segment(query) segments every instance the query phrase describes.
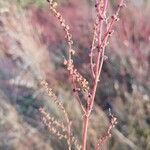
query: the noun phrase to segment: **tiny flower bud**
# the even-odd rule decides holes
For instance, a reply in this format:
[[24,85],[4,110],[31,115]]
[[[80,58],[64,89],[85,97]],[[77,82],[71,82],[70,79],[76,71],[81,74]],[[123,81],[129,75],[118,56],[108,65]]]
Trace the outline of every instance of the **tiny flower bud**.
[[98,7],[98,3],[96,3],[95,5],[96,9]]
[[75,54],[75,50],[71,49],[70,52],[73,56]]
[[88,97],[91,98],[91,94],[89,94]]
[[70,29],[68,25],[66,25],[65,29],[66,27],[66,30],[69,30]]
[[68,62],[65,58],[64,61],[64,65],[67,65]]
[[55,8],[56,8],[58,4],[55,2],[53,4],[54,9]]

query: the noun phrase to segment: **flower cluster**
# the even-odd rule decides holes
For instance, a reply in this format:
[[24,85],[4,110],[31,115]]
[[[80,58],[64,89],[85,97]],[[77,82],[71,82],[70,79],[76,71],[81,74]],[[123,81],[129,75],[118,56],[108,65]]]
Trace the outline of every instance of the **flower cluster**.
[[[68,137],[68,130],[66,126],[65,127],[64,123],[61,122],[56,120],[55,118],[50,116],[49,113],[48,113],[43,109],[45,108],[40,108],[39,110],[42,116],[42,121],[47,128],[48,128],[49,132],[50,132],[56,136],[57,136],[59,140],[66,139],[68,142],[70,139]],[[71,134],[71,141],[70,146],[71,148],[71,142],[76,148],[77,150],[81,150],[81,145],[79,144],[77,139]]]
[[57,3],[52,0],[48,0],[50,8],[50,9],[53,13],[55,17],[59,20],[61,27],[62,27],[66,34],[66,37],[65,35],[69,48],[69,58],[70,60],[73,53],[74,55],[75,51],[72,51],[73,40],[72,39],[72,34],[70,32],[70,28],[66,23],[64,19],[60,13],[56,10],[57,4]]
[[57,105],[58,109],[59,109],[63,112],[65,117],[66,117],[68,123],[69,121],[69,119],[68,114],[65,109],[63,105],[63,104],[54,93],[51,88],[48,87],[48,83],[44,80],[42,80],[40,84],[41,84],[41,85],[44,89],[47,94],[52,98],[53,102]]
[[56,135],[59,139],[64,139],[62,138],[67,139],[67,132],[66,134],[67,130],[64,124],[55,120],[53,116],[52,118],[49,114],[50,113],[48,113],[42,108],[39,109],[39,110],[42,116],[42,120],[45,125],[48,129],[49,131]]
[[77,68],[76,70],[72,60],[71,61],[67,61],[65,58],[64,63],[64,65],[68,66],[67,67],[68,72],[69,70],[69,75],[71,76],[72,80],[77,82],[81,88],[82,89],[78,88],[78,90],[82,90],[83,88],[84,92],[88,93],[89,89],[89,84],[87,80],[77,71]]

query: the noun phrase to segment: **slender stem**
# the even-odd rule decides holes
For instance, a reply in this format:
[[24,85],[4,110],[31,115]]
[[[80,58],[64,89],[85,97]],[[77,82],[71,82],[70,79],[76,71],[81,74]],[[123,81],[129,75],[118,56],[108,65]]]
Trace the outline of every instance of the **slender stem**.
[[[74,94],[79,105],[81,109],[84,114],[86,113],[86,111],[82,103],[81,102],[79,95],[75,90]],[[74,80],[72,78],[72,84],[74,89],[76,89],[76,85]]]
[[85,115],[83,119],[83,129],[82,142],[82,150],[86,150],[87,137],[87,133],[89,120],[89,116],[87,115]]
[[89,109],[90,113],[93,107],[95,96],[98,83],[100,74],[99,71],[101,64],[103,64],[103,58],[102,53],[103,55],[104,47],[101,51],[101,47],[103,43],[102,42],[102,36],[103,22],[105,21],[103,21],[106,11],[108,3],[108,0],[105,0],[104,3],[103,9],[101,13],[100,11],[99,14],[102,18],[99,23],[98,39],[98,46],[99,50],[97,58],[96,67],[95,77],[93,90],[91,91],[93,91],[92,94],[92,98],[90,104],[90,111]]
[[[83,124],[82,139],[82,150],[86,150],[87,140],[87,134],[89,121],[89,117],[91,113],[91,111],[93,107],[95,97],[96,93],[96,91],[99,79],[100,74],[99,72],[99,68],[103,62],[103,57],[100,57],[103,55],[100,55],[104,52],[101,52],[99,49],[99,51],[96,64],[95,77],[94,82],[94,86],[92,92],[92,98],[88,107],[87,108],[86,112],[87,112],[84,117],[83,120]],[[102,12],[99,11],[99,14],[102,18],[99,23],[98,38],[98,46],[100,49],[102,42],[102,35],[103,23],[103,19],[106,12],[108,1],[109,0],[104,0],[104,4]]]

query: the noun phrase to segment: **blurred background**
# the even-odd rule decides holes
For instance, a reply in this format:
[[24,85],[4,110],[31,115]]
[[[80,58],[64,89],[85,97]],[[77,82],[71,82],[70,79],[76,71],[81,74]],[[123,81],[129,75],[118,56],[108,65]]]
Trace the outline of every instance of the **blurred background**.
[[[81,141],[81,120],[82,116],[77,104],[72,94],[70,83],[69,83],[66,69],[63,65],[63,60],[67,53],[66,43],[63,32],[57,21],[50,12],[46,0],[0,0],[0,150],[66,150],[66,141],[60,141],[54,136],[50,134],[41,122],[40,115],[38,111],[40,107],[46,108],[49,113],[61,120],[63,120],[60,113],[50,99],[43,92],[39,86],[39,79],[43,78],[47,80],[49,84],[53,88],[57,95],[63,102],[70,116],[73,121],[74,133]],[[109,107],[118,119],[118,123],[116,127],[113,131],[113,135],[107,144],[107,149],[114,150],[150,150],[150,57],[150,0],[133,0],[127,2],[127,7],[123,9],[120,15],[120,20],[114,28],[115,32],[110,40],[110,43],[106,50],[108,60],[104,63],[101,77],[101,81],[98,87],[96,98],[96,102],[89,128],[88,145],[88,150],[94,149],[94,144],[96,143],[97,137],[107,130],[109,118],[108,113]],[[74,47],[76,51],[75,64],[81,73],[88,79],[90,79],[89,64],[89,58],[88,54],[92,38],[92,32],[94,16],[94,0],[57,0],[59,5],[58,9],[63,15],[71,29],[73,35]],[[109,9],[109,13],[114,13],[118,1],[110,0]]]

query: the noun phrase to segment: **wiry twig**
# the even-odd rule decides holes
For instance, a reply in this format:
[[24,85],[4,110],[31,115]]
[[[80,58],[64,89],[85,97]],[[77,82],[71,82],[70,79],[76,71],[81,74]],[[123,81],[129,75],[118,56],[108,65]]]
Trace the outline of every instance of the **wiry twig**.
[[69,150],[71,150],[71,122],[69,118],[68,114],[65,109],[62,103],[53,92],[51,88],[48,87],[48,83],[44,80],[42,81],[41,82],[41,86],[44,88],[48,95],[52,98],[53,102],[57,105],[58,109],[60,109],[64,115],[66,120],[67,125],[67,129],[68,135],[67,141],[69,148]]
[[[50,116],[49,113],[48,113],[42,108],[39,109],[39,110],[42,116],[42,120],[44,124],[48,129],[51,133],[58,137],[59,141],[60,140],[64,139],[68,141],[68,130],[64,123],[61,122],[56,120],[55,118]],[[81,145],[79,144],[77,140],[73,135],[74,134],[70,133],[70,140],[71,138],[70,143],[71,141],[70,146],[71,149],[71,145],[74,144],[74,146],[75,146],[77,150],[80,150],[81,149]]]
[[102,147],[104,144],[108,139],[108,138],[112,136],[111,132],[114,127],[116,126],[117,122],[117,118],[112,115],[110,111],[110,117],[111,117],[110,121],[109,126],[106,133],[103,133],[105,134],[101,136],[98,140],[97,144],[95,148],[95,150],[97,150],[101,149],[102,150]]
[[[97,46],[98,54],[96,60],[95,68],[93,68],[93,60],[92,58],[94,54],[93,53],[93,48],[91,51],[91,65],[92,73],[94,70],[94,73],[91,74],[93,74],[95,78],[94,79],[94,84],[92,90],[91,89],[92,93],[91,100],[87,109],[86,112],[85,116],[83,120],[83,131],[82,140],[83,150],[86,150],[87,132],[88,125],[89,119],[89,117],[93,108],[97,87],[99,80],[102,68],[105,58],[105,50],[107,45],[108,39],[111,36],[112,32],[112,28],[116,20],[117,21],[119,20],[114,17],[112,18],[112,22],[111,20],[109,24],[108,22],[106,29],[106,33],[103,34],[104,19],[106,22],[106,13],[108,2],[108,0],[103,0],[103,4],[102,4],[96,0],[96,9],[97,17],[99,20],[97,26],[97,31],[98,41]],[[124,4],[124,0],[121,0],[117,10],[115,14],[116,17],[118,17],[118,14],[120,10],[123,6]]]

